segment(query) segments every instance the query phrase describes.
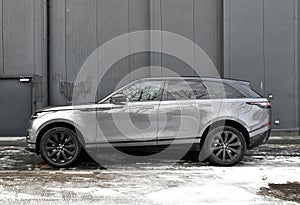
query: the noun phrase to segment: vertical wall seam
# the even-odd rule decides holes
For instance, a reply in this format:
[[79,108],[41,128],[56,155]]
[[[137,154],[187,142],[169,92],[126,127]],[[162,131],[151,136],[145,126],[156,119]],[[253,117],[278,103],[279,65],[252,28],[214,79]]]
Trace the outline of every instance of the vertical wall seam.
[[98,49],[99,45],[99,38],[98,33],[99,25],[97,24],[99,24],[98,20],[99,16],[98,13],[99,1],[98,0],[94,0],[96,1],[96,49]]
[[149,33],[149,41],[148,43],[150,52],[147,55],[148,60],[147,64],[150,68],[147,73],[147,74],[150,78],[152,75],[151,67],[153,63],[153,58],[152,45],[153,41],[152,37],[153,37],[152,31],[154,30],[153,27],[153,14],[152,16],[153,4],[154,4],[153,0],[149,0],[148,3],[147,5],[146,3],[147,9],[147,23],[148,21],[147,29],[151,32],[147,32]]
[[[64,0],[65,5],[63,6],[65,6],[64,13],[65,13],[64,16],[65,16],[64,21],[65,25],[64,26],[64,40],[65,38],[64,45],[65,43],[64,48],[64,52],[65,58],[64,56],[65,69],[64,67],[65,71],[65,85],[67,85],[68,78],[67,75],[68,77],[67,66],[67,0]],[[64,86],[64,92],[67,93],[67,86]],[[64,97],[65,103],[67,103],[67,96]]]
[[[132,61],[131,52],[131,35],[129,35],[129,40],[128,38],[129,44],[129,49],[128,47],[129,54],[128,65],[129,73],[128,78],[129,76],[129,82],[131,82],[131,59]],[[127,0],[128,12],[128,28],[127,33],[130,33],[131,32],[130,23],[130,0]]]
[[3,3],[4,0],[1,0],[2,9],[1,13],[2,11],[1,16],[2,14],[2,26],[1,30],[2,36],[1,42],[2,40],[2,49],[1,47],[2,51],[2,73],[3,77],[5,75],[4,68],[4,7],[3,9],[4,5],[4,1]]
[[36,37],[36,31],[35,33],[36,27],[36,18],[35,20],[36,16],[36,13],[35,0],[32,0],[33,4],[33,51],[32,49],[33,55],[33,75],[37,74],[36,73],[36,51],[35,53],[36,49],[36,41],[35,43]]
[[[99,0],[96,0],[96,51],[95,49],[97,58],[96,62],[96,65],[94,66],[97,66],[96,72],[98,72],[95,74],[97,77],[98,80],[99,72],[99,60],[98,49],[100,45],[99,44]],[[98,93],[100,92],[99,89],[96,93],[96,98],[98,99],[100,94]],[[98,84],[100,84],[100,83],[97,79]],[[92,55],[93,51],[92,53],[89,55]]]
[[220,32],[220,39],[219,46],[220,44],[219,59],[219,68],[221,73],[220,76],[223,77],[225,76],[224,63],[225,65],[224,58],[225,54],[225,50],[224,37],[225,37],[224,22],[225,17],[224,12],[224,0],[221,0],[220,3],[220,5],[218,5],[217,13],[219,14],[216,14],[221,16],[217,17],[218,21],[220,22],[216,24],[217,28],[217,31]]
[[161,55],[160,53],[161,57],[160,63],[161,65],[161,77],[163,74],[163,14],[162,1],[164,0],[160,0],[160,14],[161,18],[160,19],[161,23],[160,21],[161,33],[161,43],[160,41],[161,45]]
[[47,84],[46,85],[47,96],[46,100],[45,105],[49,106],[50,104],[50,54],[50,49],[49,51],[50,46],[49,31],[50,27],[49,14],[50,3],[49,0],[44,0],[43,2],[44,4],[42,10],[43,8],[43,21],[42,19],[43,25],[43,42],[42,40],[43,46],[43,52],[44,50],[43,57],[44,55],[43,60],[44,72],[46,79]]
[[194,65],[193,71],[194,69],[194,78],[196,75],[196,68],[195,70],[196,62],[196,53],[195,55],[196,49],[196,44],[195,46],[196,42],[195,27],[196,26],[195,21],[195,14],[196,16],[195,11],[195,0],[193,0],[193,36],[194,50],[194,54],[193,52],[194,58],[194,63],[193,67]]
[[[294,14],[295,22],[295,35],[294,33],[295,45],[294,51],[295,63],[294,67],[295,69],[295,77],[294,81],[295,89],[295,104],[296,112],[294,113],[299,113],[299,86],[298,88],[299,82],[299,76],[298,65],[299,61],[298,57],[299,51],[299,38],[298,40],[299,32],[299,13],[298,9],[299,9],[297,0],[294,0],[294,5],[295,11],[294,9],[295,15]],[[300,128],[300,126],[299,121],[300,123],[299,115],[295,114],[295,121],[296,127]]]
[[[29,73],[34,76],[36,73],[36,41],[35,43],[36,37],[35,25],[36,23],[36,13],[35,15],[36,9],[35,4],[35,0],[30,1],[33,3],[32,7],[31,7],[33,10],[33,36],[32,34],[33,42],[32,52],[33,54],[33,73]],[[31,110],[30,110],[31,112],[36,109],[37,103],[34,95],[36,95],[36,87],[34,81],[35,80],[33,77],[33,82],[31,84],[31,107],[30,105]]]
[[264,82],[262,83],[263,85],[262,91],[264,94],[265,97],[266,95],[266,57],[265,52],[266,48],[264,47],[266,47],[265,42],[265,0],[263,0],[263,60],[264,76]]
[[229,26],[228,31],[228,44],[227,42],[228,48],[227,47],[228,51],[228,55],[227,53],[228,56],[227,59],[228,63],[227,67],[228,65],[228,73],[230,75],[226,77],[232,77],[231,74],[232,76],[231,60],[231,49],[232,51],[231,46],[232,46],[231,43],[231,29],[232,31],[231,24],[231,16],[232,18],[231,11],[231,0],[228,0],[228,13],[229,13],[227,18],[228,24],[228,28]]

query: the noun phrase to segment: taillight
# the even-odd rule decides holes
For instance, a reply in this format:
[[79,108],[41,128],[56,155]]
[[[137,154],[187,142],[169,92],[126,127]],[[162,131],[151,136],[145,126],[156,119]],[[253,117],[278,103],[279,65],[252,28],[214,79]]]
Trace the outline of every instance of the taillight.
[[265,109],[270,108],[271,108],[271,102],[267,101],[268,102],[264,101],[266,102],[247,102],[248,105],[255,105],[261,108],[267,108]]
[[262,125],[262,127],[266,127],[271,125],[273,123],[270,121]]

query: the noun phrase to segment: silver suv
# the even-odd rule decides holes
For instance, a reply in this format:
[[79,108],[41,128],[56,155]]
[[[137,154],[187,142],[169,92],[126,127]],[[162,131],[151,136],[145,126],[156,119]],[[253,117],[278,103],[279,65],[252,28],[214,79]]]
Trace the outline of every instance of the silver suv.
[[207,78],[184,78],[169,77],[165,78],[148,78],[135,81],[114,92],[96,104],[79,105],[47,108],[36,112],[30,119],[27,140],[27,150],[40,154],[46,162],[55,167],[66,167],[74,164],[84,149],[97,148],[112,146],[118,148],[145,148],[160,148],[165,149],[171,145],[191,145],[191,150],[201,151],[212,164],[224,166],[230,166],[239,163],[243,158],[246,149],[250,149],[266,142],[269,138],[271,127],[271,105],[269,101],[251,90],[248,82],[234,80]]

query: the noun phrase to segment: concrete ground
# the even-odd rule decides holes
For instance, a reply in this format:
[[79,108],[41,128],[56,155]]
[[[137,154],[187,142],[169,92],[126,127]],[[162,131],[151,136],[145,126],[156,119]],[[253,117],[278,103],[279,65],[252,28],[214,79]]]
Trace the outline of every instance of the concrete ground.
[[45,164],[40,156],[24,151],[24,138],[0,138],[0,204],[240,204],[296,204],[298,203],[260,194],[262,189],[268,190],[270,184],[294,182],[300,182],[300,137],[272,137],[267,144],[248,152],[242,163],[234,167],[215,167],[206,163],[198,162],[189,158],[178,162],[166,161],[153,161],[153,163],[142,163],[115,165],[103,168],[90,160],[83,160],[77,167],[69,169],[54,169]]

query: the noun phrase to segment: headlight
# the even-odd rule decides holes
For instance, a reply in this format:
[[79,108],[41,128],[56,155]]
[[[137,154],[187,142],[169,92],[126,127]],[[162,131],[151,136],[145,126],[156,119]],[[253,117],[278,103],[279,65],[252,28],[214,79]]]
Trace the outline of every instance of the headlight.
[[38,112],[34,113],[31,117],[31,119],[37,119],[43,117],[43,116],[54,112]]

